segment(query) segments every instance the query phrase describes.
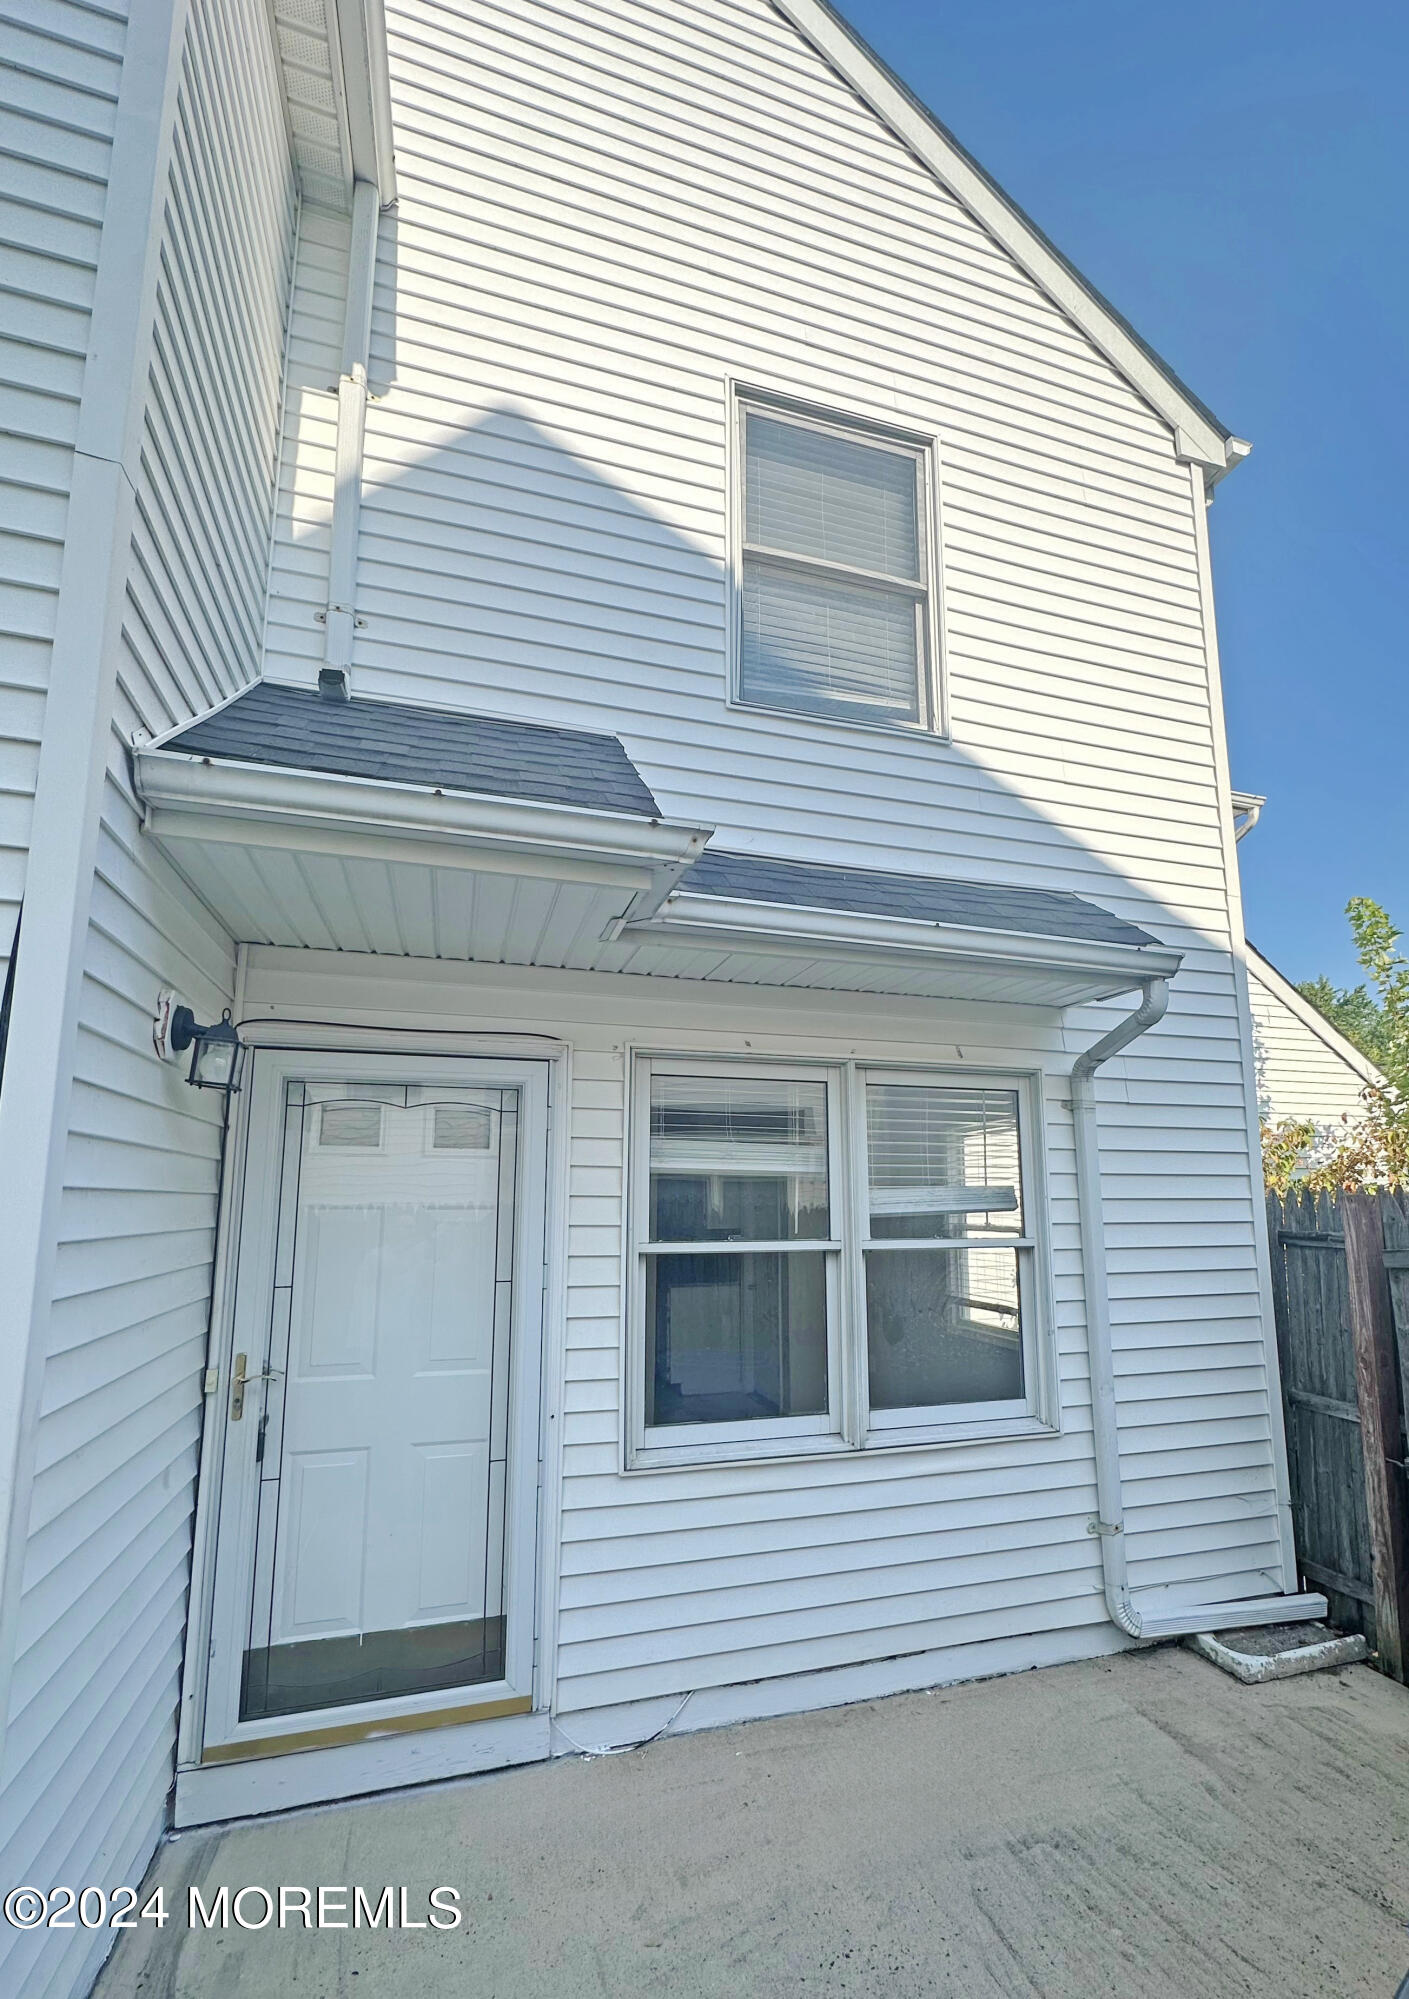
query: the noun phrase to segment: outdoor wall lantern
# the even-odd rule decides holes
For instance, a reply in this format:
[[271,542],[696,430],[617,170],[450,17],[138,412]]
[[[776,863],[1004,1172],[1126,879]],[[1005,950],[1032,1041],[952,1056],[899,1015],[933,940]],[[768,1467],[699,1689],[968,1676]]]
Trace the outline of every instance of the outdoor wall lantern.
[[170,1016],[169,1045],[174,1054],[182,1054],[188,1046],[193,1050],[187,1081],[195,1087],[223,1090],[229,1094],[239,1090],[245,1050],[231,1021],[230,1011],[226,1009],[220,1021],[207,1026],[198,1025],[191,1007],[181,1005],[174,1008]]

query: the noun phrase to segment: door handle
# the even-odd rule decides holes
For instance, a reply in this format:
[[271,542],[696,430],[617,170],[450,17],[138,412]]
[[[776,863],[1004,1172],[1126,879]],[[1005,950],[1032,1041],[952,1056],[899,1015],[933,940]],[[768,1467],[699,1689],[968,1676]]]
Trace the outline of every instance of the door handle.
[[247,1374],[247,1355],[243,1353],[236,1354],[232,1376],[229,1418],[231,1422],[239,1422],[243,1416],[246,1387],[258,1382],[280,1378],[283,1371],[275,1369],[266,1369],[254,1374]]

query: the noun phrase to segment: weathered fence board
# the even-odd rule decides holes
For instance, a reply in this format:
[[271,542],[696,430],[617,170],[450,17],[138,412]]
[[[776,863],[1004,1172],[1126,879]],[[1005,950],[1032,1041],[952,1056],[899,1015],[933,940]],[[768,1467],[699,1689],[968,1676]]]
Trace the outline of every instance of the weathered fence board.
[[1405,1509],[1403,1423],[1400,1405],[1400,1371],[1385,1255],[1384,1231],[1379,1196],[1359,1194],[1342,1197],[1350,1310],[1374,1584],[1376,1647],[1384,1670],[1400,1681],[1405,1677],[1406,1642],[1409,1638],[1409,1516]]
[[1390,1294],[1391,1313],[1395,1325],[1399,1368],[1400,1403],[1406,1449],[1400,1455],[1409,1461],[1409,1194],[1381,1195],[1380,1205],[1384,1239],[1384,1258]]
[[1332,1618],[1341,1628],[1362,1630],[1374,1642],[1373,1577],[1342,1229],[1330,1197],[1293,1191],[1283,1200],[1269,1196],[1269,1234],[1295,1536],[1299,1561],[1308,1581],[1328,1594]]
[[1269,1233],[1294,1525],[1299,1561],[1308,1581],[1326,1592],[1335,1623],[1364,1631],[1375,1645],[1383,1669],[1404,1679],[1409,1648],[1409,1497],[1405,1474],[1405,1411],[1409,1406],[1409,1200],[1391,1195],[1331,1198],[1294,1189],[1286,1197],[1269,1196]]

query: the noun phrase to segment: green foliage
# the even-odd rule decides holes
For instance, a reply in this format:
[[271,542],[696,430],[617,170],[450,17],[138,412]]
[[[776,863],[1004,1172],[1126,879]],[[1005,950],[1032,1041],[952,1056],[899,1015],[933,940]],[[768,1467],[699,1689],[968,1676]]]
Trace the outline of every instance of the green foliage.
[[1409,1098],[1409,959],[1397,948],[1401,933],[1382,908],[1367,897],[1355,897],[1346,905],[1360,963],[1366,970],[1378,996],[1378,1009],[1383,1032],[1383,1052],[1376,1062],[1398,1093]]
[[1289,1123],[1263,1129],[1264,1171],[1268,1186],[1282,1193],[1294,1182],[1314,1190],[1351,1191],[1374,1187],[1409,1188],[1409,958],[1397,948],[1402,934],[1379,904],[1366,897],[1354,897],[1346,909],[1360,964],[1368,974],[1368,984],[1340,990],[1323,977],[1298,988],[1384,1074],[1386,1084],[1366,1086],[1364,1118],[1346,1126],[1322,1159],[1313,1158],[1317,1135],[1311,1123]]
[[1272,1191],[1284,1196],[1293,1184],[1304,1178],[1303,1160],[1316,1142],[1317,1132],[1312,1121],[1292,1121],[1277,1125],[1263,1125],[1261,1136],[1265,1186]]

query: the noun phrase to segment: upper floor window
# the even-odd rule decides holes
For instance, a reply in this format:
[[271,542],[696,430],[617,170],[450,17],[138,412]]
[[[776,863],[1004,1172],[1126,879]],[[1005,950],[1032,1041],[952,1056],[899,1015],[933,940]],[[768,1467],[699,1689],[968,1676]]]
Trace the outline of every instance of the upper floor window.
[[932,451],[924,442],[859,424],[808,414],[741,396],[739,404],[742,476],[737,699],[746,704],[842,721],[923,730],[938,730],[937,651],[932,539]]

